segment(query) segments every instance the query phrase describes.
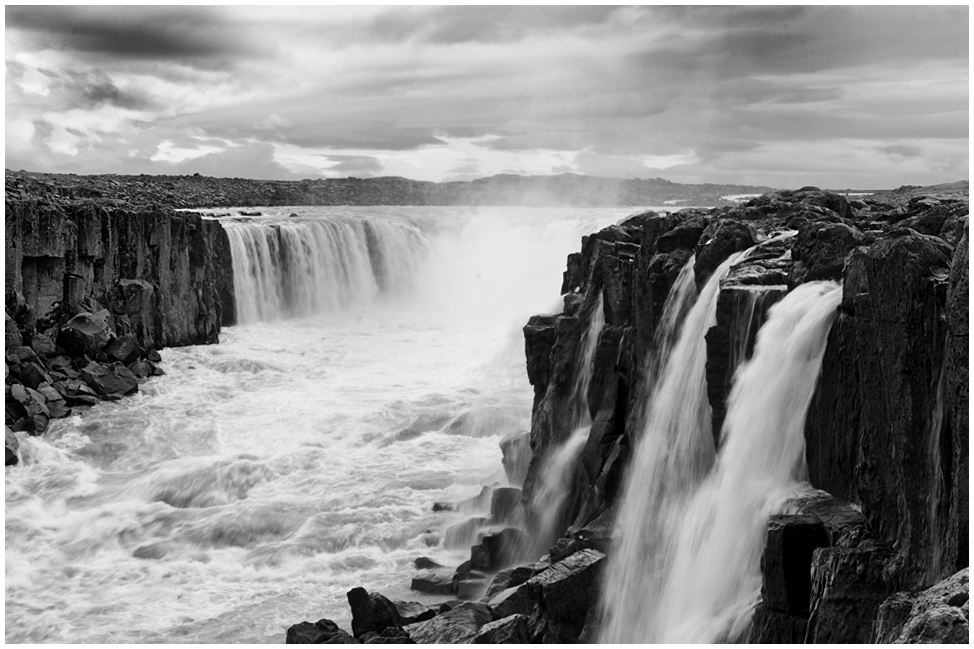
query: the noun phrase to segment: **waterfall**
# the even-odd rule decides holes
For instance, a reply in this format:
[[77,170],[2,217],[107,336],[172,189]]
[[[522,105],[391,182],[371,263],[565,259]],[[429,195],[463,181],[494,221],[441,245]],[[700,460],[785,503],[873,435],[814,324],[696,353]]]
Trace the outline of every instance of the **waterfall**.
[[238,321],[242,324],[332,312],[374,299],[379,292],[396,293],[407,289],[414,273],[424,259],[428,246],[425,235],[411,225],[376,219],[352,219],[333,217],[291,221],[225,223],[231,247]]
[[[623,642],[713,642],[738,639],[746,629],[761,589],[760,561],[767,521],[772,514],[779,511],[798,486],[797,480],[804,472],[804,419],[815,388],[829,330],[841,297],[841,288],[833,282],[812,282],[798,287],[770,309],[767,322],[758,332],[754,356],[739,369],[728,402],[728,412],[722,432],[720,454],[713,469],[692,495],[667,512],[665,524],[670,540],[657,548],[656,573],[645,573],[630,564],[631,583],[625,584],[626,594],[639,604],[634,618],[613,620],[604,637]],[[626,604],[618,592],[606,595],[616,604]]]
[[573,409],[579,426],[591,425],[591,418],[588,400],[588,394],[594,367],[594,359],[601,332],[604,326],[604,310],[603,295],[600,290],[589,316],[589,322],[582,341],[582,352],[575,370],[575,379],[571,399]]

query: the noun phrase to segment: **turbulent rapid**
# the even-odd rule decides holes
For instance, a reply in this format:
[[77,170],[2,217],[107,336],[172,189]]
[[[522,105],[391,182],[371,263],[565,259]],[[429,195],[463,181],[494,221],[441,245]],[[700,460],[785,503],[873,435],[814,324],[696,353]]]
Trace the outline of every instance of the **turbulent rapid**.
[[577,248],[580,236],[625,217],[628,209],[292,208],[258,217],[223,218],[233,246],[238,325],[223,330],[220,345],[163,350],[165,375],[143,384],[136,395],[54,423],[43,438],[22,438],[22,466],[6,469],[6,642],[281,642],[286,628],[297,620],[327,617],[347,626],[346,590],[364,584],[394,599],[425,600],[407,589],[415,558],[423,555],[452,566],[467,558],[468,552],[446,549],[442,531],[460,515],[432,510],[433,503],[463,500],[479,493],[483,485],[505,481],[498,441],[503,434],[530,428],[531,389],[525,376],[521,328],[530,314],[552,310],[567,254]]

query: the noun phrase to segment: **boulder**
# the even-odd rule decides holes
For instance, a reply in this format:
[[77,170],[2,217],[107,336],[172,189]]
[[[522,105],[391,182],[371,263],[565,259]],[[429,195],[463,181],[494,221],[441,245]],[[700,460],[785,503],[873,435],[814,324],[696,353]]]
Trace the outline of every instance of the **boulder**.
[[137,360],[127,365],[127,369],[138,379],[143,379],[153,375],[154,366],[150,362],[143,360]]
[[42,383],[51,383],[52,380],[50,376],[39,363],[33,362],[27,362],[22,365],[17,377],[25,386],[35,389]]
[[328,619],[321,619],[314,623],[305,621],[292,626],[287,630],[285,644],[355,644],[359,643],[353,637],[339,627],[332,621]]
[[138,342],[134,334],[129,333],[117,337],[105,346],[104,351],[109,360],[120,362],[126,366],[138,360],[141,352]]
[[502,451],[502,463],[509,484],[516,486],[522,485],[527,474],[531,458],[530,432],[513,432],[502,438],[499,444]]
[[67,380],[55,382],[52,386],[56,391],[64,397],[66,404],[71,406],[80,405],[95,405],[99,400],[98,395],[83,381],[76,379],[65,379]]
[[518,586],[524,583],[534,575],[534,568],[530,565],[523,565],[510,568],[499,571],[492,579],[485,595],[485,599],[489,600],[504,591]]
[[924,591],[912,594],[903,592],[894,594],[880,605],[873,642],[878,643],[918,644],[968,644],[969,637],[969,568],[964,569]]
[[531,644],[531,637],[529,621],[526,615],[515,614],[483,625],[471,643],[478,644]]
[[841,280],[845,259],[849,252],[863,242],[863,235],[857,228],[843,223],[810,222],[799,230],[792,248],[792,256],[795,263],[793,271],[793,284],[799,284],[807,281],[820,280]]
[[419,574],[412,578],[410,588],[413,590],[433,595],[450,595],[455,593],[453,574],[451,570],[445,569],[438,571],[431,570]]
[[482,627],[491,622],[493,618],[490,608],[485,604],[470,602],[465,602],[448,611],[437,616],[430,620],[413,625],[409,629],[410,638],[417,644],[467,644],[472,642]]
[[51,415],[46,405],[46,399],[42,394],[32,389],[15,383],[11,388],[11,397],[23,407],[26,414],[26,430],[36,435],[42,434],[47,428]]
[[110,313],[104,309],[94,313],[83,312],[78,314],[63,325],[57,339],[57,344],[71,356],[82,356],[87,355],[93,357],[107,345],[114,336],[114,328]]
[[19,442],[14,432],[9,427],[5,426],[5,443],[6,455],[5,466],[10,466],[18,464],[19,460]]
[[57,348],[53,339],[48,335],[41,333],[36,333],[32,336],[30,346],[41,358],[47,358],[53,356],[57,353]]
[[427,557],[420,557],[414,560],[414,567],[419,570],[432,570],[444,568],[446,567]]
[[387,598],[380,594],[370,594],[363,588],[359,587],[348,591],[347,597],[352,614],[352,632],[356,639],[369,632],[381,632],[388,627],[402,627],[402,621],[394,604]]
[[61,418],[71,415],[71,410],[67,406],[66,401],[62,395],[48,383],[39,383],[37,390],[45,399],[45,404],[50,414],[51,418]]
[[117,362],[110,365],[104,365],[93,361],[82,370],[82,378],[89,387],[102,397],[117,396],[131,394],[138,391],[138,380],[127,368]]
[[393,604],[399,617],[400,622],[403,626],[420,622],[430,619],[436,615],[436,611],[429,607],[418,602],[393,601]]

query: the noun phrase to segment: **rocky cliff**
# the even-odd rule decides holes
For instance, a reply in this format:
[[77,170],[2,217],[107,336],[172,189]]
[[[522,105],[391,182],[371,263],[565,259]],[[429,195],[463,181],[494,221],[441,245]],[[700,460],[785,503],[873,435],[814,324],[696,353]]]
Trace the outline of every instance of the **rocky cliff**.
[[118,207],[103,201],[65,198],[50,194],[8,194],[5,207],[6,426],[14,431],[43,432],[50,418],[68,415],[74,405],[89,405],[100,399],[113,399],[138,389],[138,380],[159,372],[157,350],[163,347],[217,342],[220,326],[234,323],[232,264],[227,236],[218,222],[160,207]]
[[[645,422],[648,397],[659,368],[658,351],[667,347],[661,320],[669,291],[692,255],[698,287],[732,254],[758,245],[721,280],[714,325],[707,333],[707,382],[716,448],[734,371],[753,351],[755,336],[770,307],[802,282],[825,279],[843,282],[843,295],[805,427],[808,478],[814,490],[792,502],[788,512],[770,519],[761,565],[763,584],[747,637],[751,642],[957,642],[968,638],[968,304],[968,200],[952,186],[949,191],[909,189],[890,196],[853,202],[816,188],[766,194],[740,206],[666,214],[643,213],[583,238],[580,252],[568,256],[562,313],[533,316],[524,328],[527,375],[535,391],[531,435],[502,441],[508,476],[516,484],[529,453],[530,461],[520,494],[514,489],[495,490],[489,509],[495,532],[476,535],[470,561],[455,569],[418,562],[414,589],[471,601],[446,603],[420,624],[392,616],[344,641],[374,643],[393,636],[401,642],[590,642],[598,639],[597,591],[607,556],[612,554],[614,515],[631,454]],[[585,403],[592,423],[568,488],[561,538],[545,549],[525,544],[522,532],[533,533],[545,456],[564,445],[580,421],[572,394],[589,320],[599,307],[605,315]],[[312,637],[289,633],[288,642],[332,642],[343,633],[323,621],[291,629],[313,629]],[[353,618],[365,619],[368,607],[352,604]],[[787,230],[795,236],[772,237]]]

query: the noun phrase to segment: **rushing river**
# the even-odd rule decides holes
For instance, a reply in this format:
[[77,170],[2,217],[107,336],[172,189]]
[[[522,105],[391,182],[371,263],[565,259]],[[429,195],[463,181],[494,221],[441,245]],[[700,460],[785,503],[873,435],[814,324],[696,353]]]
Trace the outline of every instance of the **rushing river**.
[[[485,484],[506,483],[498,443],[502,435],[529,428],[532,391],[526,379],[521,328],[530,314],[556,310],[566,255],[578,249],[580,236],[623,219],[632,209],[412,208],[275,208],[250,219],[224,217],[235,247],[261,253],[263,231],[281,229],[264,262],[235,266],[242,324],[222,330],[220,345],[163,350],[165,376],[145,382],[137,395],[55,422],[44,438],[22,438],[23,463],[5,470],[6,642],[117,643],[282,642],[290,624],[327,617],[348,628],[347,589],[361,585],[395,599],[432,601],[408,590],[414,559],[423,555],[452,566],[469,554],[444,549],[443,531],[461,515],[432,511],[432,504],[472,498]],[[327,255],[335,237],[345,237],[340,265]]]

